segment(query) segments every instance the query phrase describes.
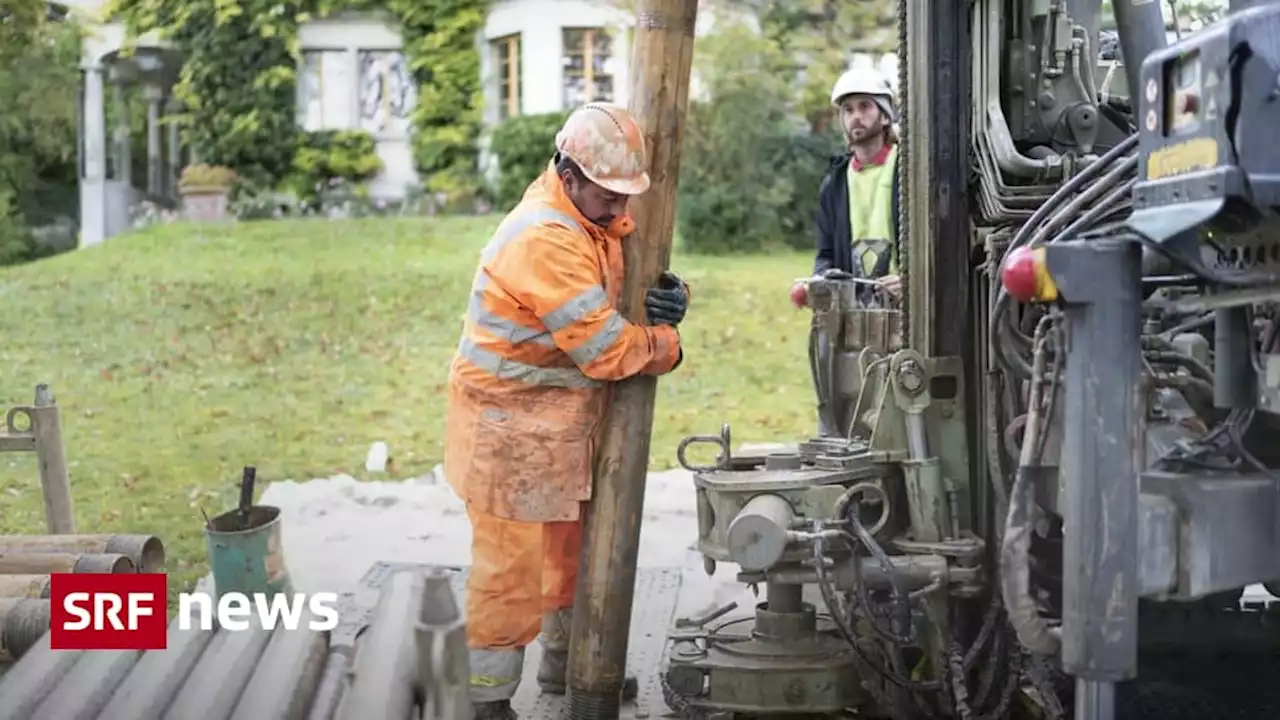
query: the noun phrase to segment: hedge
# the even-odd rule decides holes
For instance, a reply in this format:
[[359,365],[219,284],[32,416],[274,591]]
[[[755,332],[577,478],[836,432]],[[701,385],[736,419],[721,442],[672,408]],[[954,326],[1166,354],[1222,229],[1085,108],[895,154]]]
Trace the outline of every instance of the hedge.
[[520,116],[506,120],[494,130],[491,140],[491,150],[498,160],[499,174],[493,193],[496,207],[502,210],[508,210],[517,204],[528,186],[546,167],[554,153],[554,136],[568,116],[569,111],[554,113]]

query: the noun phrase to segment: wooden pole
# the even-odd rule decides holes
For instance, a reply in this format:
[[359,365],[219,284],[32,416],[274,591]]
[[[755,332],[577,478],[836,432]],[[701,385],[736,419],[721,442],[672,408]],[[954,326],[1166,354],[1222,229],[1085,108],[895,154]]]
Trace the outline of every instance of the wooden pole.
[[[574,607],[567,678],[568,716],[574,720],[615,720],[619,717],[626,662],[657,378],[639,375],[616,384],[596,457],[593,499],[584,509],[583,551]],[[644,309],[644,295],[669,265],[674,232],[677,181],[692,62],[698,0],[638,0],[631,67],[630,109],[645,132],[651,188],[630,203],[637,230],[625,242],[625,275],[620,310],[633,323],[648,324]]]
[[31,432],[34,437],[48,531],[52,534],[75,534],[74,509],[62,436],[59,408],[47,384],[39,384],[36,388],[34,403],[30,411],[31,423]]

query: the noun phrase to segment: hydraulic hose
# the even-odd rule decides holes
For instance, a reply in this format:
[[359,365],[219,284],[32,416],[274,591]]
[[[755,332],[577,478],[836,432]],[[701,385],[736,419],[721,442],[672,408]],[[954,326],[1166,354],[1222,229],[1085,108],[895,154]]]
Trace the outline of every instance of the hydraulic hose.
[[[1016,231],[1005,252],[1005,256],[1028,242],[1044,222],[1057,216],[1058,206],[1088,183],[1093,181],[1102,173],[1108,171],[1117,160],[1131,151],[1138,144],[1138,135],[1131,135],[1110,149],[1098,160],[1064,183],[1047,201],[1040,205],[1028,220]],[[1012,299],[1001,284],[997,289],[992,305],[990,323],[994,353],[1002,368],[1021,379],[1030,378],[1031,370],[1025,359],[1015,353],[1009,345],[1008,333],[1016,334],[1018,330],[1009,323],[1008,312]],[[1121,167],[1128,166],[1129,160],[1121,162]],[[1072,224],[1077,231],[1083,227]]]
[[1000,572],[1001,591],[1010,620],[1022,645],[1035,654],[1056,655],[1060,647],[1060,640],[1040,615],[1037,604],[1030,593],[1030,549],[1035,481],[1044,470],[1039,464],[1036,451],[1043,424],[1047,419],[1042,414],[1044,408],[1040,400],[1047,362],[1045,349],[1048,323],[1046,318],[1037,326],[1028,415],[1022,441],[1022,450],[1005,525],[1004,536],[1001,543]]

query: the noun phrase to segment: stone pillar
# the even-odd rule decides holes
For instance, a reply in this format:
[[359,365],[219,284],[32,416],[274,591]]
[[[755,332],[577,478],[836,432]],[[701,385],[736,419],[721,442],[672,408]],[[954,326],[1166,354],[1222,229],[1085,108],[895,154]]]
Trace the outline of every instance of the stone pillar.
[[[166,175],[167,179],[167,192],[170,197],[176,198],[178,194],[178,181],[183,167],[182,150],[178,124],[170,123],[167,128],[168,134],[167,169]],[[167,104],[166,115],[177,115],[181,110],[181,104],[172,97]]]
[[104,241],[106,234],[106,200],[105,191],[107,146],[106,135],[103,70],[99,63],[82,65],[84,86],[83,103],[83,160],[83,173],[79,183],[80,203],[81,246],[98,245]]
[[[362,105],[361,90],[363,82],[359,48],[351,47],[346,50],[347,56],[348,70],[350,79],[346,86],[351,95],[348,105],[350,114],[347,127],[358,130],[362,127]],[[326,93],[330,88],[325,88]]]
[[163,170],[160,120],[162,93],[160,88],[148,83],[144,90],[147,106],[147,159],[148,163],[147,188],[148,193],[155,196],[163,194],[165,184]]
[[132,181],[130,107],[125,97],[123,85],[118,80],[113,86],[113,102],[115,110],[116,124],[113,129],[115,172],[112,179],[122,183],[128,188]]

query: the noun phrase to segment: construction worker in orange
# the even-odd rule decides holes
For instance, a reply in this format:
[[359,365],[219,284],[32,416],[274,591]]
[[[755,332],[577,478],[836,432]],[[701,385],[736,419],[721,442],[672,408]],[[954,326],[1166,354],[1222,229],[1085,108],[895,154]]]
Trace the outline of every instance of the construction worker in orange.
[[678,325],[685,315],[690,289],[670,271],[646,295],[647,326],[629,323],[617,310],[623,279],[623,242],[635,227],[627,201],[650,188],[644,136],[634,118],[620,106],[594,102],[574,110],[556,136],[556,152],[543,174],[531,183],[519,204],[504,218],[480,256],[461,340],[451,367],[444,466],[448,482],[465,502],[474,535],[466,605],[471,668],[470,689],[475,718],[511,720],[517,716],[510,703],[520,682],[525,649],[541,632],[542,660],[536,679],[544,692],[564,694],[570,620],[581,545],[581,506],[592,498],[592,455],[614,382],[639,374],[662,375],[674,370],[683,359]]

